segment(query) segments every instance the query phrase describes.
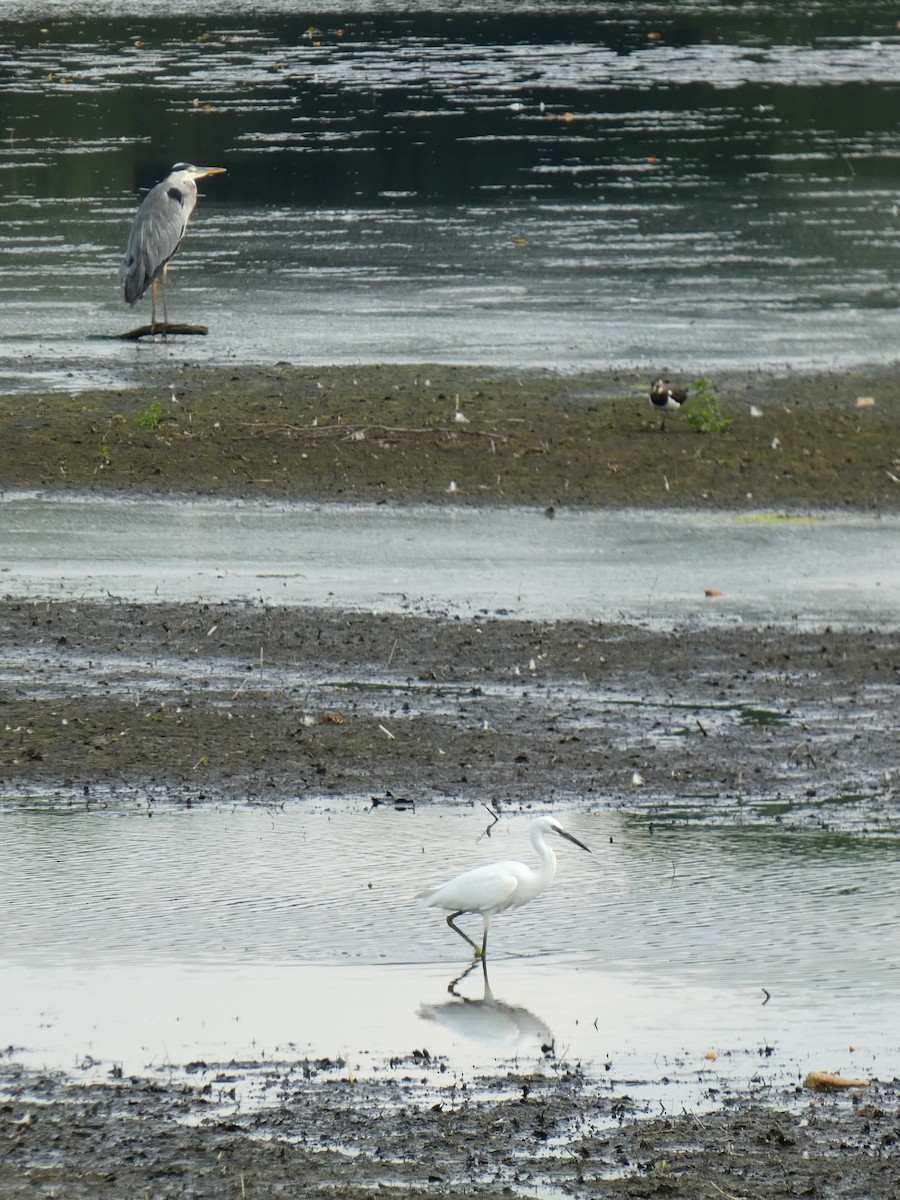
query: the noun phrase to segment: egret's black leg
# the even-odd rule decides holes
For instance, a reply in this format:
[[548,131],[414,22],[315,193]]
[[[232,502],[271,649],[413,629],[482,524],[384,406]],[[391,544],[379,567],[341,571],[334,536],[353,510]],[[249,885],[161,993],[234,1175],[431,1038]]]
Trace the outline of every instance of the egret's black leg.
[[475,953],[475,957],[478,958],[482,956],[482,949],[455,923],[455,919],[463,914],[464,909],[450,914],[447,918],[447,924],[472,947]]

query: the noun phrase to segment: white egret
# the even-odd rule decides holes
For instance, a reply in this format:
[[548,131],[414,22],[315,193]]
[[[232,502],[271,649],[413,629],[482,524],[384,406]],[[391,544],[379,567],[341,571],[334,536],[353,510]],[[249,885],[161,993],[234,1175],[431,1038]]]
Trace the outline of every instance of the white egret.
[[[473,948],[476,958],[485,958],[490,924],[496,913],[520,906],[536,898],[551,884],[556,872],[557,861],[553,850],[546,844],[545,835],[555,833],[590,853],[589,848],[573,835],[567,832],[557,819],[547,816],[534,818],[530,828],[531,841],[541,864],[536,870],[518,861],[508,860],[488,864],[463,872],[438,887],[424,889],[416,895],[427,906],[449,910],[447,924]],[[480,913],[484,926],[482,943],[479,947],[456,923],[456,919],[467,913]]]

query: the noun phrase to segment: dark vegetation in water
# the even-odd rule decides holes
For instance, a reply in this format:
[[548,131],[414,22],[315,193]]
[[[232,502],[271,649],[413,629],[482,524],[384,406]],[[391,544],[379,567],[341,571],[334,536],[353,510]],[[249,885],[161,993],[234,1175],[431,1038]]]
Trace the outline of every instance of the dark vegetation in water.
[[0,397],[0,486],[164,494],[186,493],[286,499],[560,506],[693,506],[737,509],[851,507],[896,511],[900,504],[900,376],[891,373],[780,378],[762,374],[717,380],[694,390],[693,404],[705,404],[713,387],[718,421],[708,432],[691,428],[687,411],[670,416],[665,434],[648,400],[649,380],[635,374],[569,376],[442,366],[372,366],[345,368],[288,368],[170,372],[153,385],[133,391]]

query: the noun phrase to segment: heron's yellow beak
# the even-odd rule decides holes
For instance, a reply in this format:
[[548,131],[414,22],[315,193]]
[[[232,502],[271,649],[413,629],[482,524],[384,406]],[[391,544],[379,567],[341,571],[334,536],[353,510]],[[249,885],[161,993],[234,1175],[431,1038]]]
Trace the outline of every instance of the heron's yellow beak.
[[226,169],[218,167],[198,167],[194,166],[189,168],[189,172],[193,179],[197,179],[216,174],[226,173]]

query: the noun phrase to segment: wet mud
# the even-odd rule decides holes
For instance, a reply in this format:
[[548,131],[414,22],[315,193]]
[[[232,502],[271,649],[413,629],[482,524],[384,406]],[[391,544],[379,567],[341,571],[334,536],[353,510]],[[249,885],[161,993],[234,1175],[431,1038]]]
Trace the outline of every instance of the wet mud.
[[0,786],[8,794],[43,794],[61,803],[185,804],[216,800],[269,803],[351,796],[418,803],[579,804],[633,808],[655,821],[702,819],[850,828],[888,823],[897,818],[895,712],[900,650],[891,631],[736,627],[665,630],[576,622],[537,623],[488,615],[471,621],[441,615],[363,614],[234,603],[186,605],[7,601],[0,604],[0,669],[5,683],[0,708]]
[[634,372],[570,375],[430,365],[218,370],[166,369],[135,390],[0,397],[0,487],[236,496],[402,503],[524,504],[544,506],[650,506],[742,509],[850,507],[896,510],[900,504],[900,375],[896,371],[781,377],[766,373],[690,381],[688,408],[668,418],[666,433],[648,398],[649,378]]
[[[373,1081],[352,1080],[341,1063],[191,1064],[177,1077],[111,1079],[101,1084],[0,1066],[0,1195],[17,1198],[39,1194],[102,1200],[144,1194],[160,1197],[326,1196],[358,1200],[373,1196],[664,1197],[705,1200],[735,1197],[835,1196],[884,1200],[897,1196],[898,1121],[896,1084],[876,1085],[851,1095],[815,1097],[792,1084],[764,1097],[729,1097],[716,1113],[663,1113],[637,1120],[628,1093],[612,1094],[568,1064],[481,1079],[429,1082],[439,1064],[420,1049]],[[250,1079],[264,1103],[244,1108],[236,1097]]]
[[[671,629],[583,622],[536,623],[488,613],[469,621],[441,613],[358,614],[234,603],[186,605],[26,601],[0,599],[0,786],[4,805],[141,806],[241,803],[477,804],[511,807],[614,806],[649,824],[714,820],[853,832],[897,829],[896,726],[897,638],[888,630],[686,625]],[[141,1078],[27,1071],[11,1047],[0,1063],[0,1196],[427,1196],[897,1197],[900,1123],[896,1080],[850,1094],[812,1095],[797,1080],[725,1093],[703,1113],[640,1113],[629,1096],[553,1057],[484,1079],[458,1078],[421,1048],[358,1081],[338,1062],[183,1064]],[[638,377],[498,377],[471,369],[431,368],[302,371],[288,369],[231,374],[184,371],[139,392],[2,399],[1,486],[372,501],[741,507],[897,509],[897,387],[890,376],[719,382],[729,426],[715,433],[696,433],[679,414],[663,434]]]
[[[0,605],[4,682],[0,719],[0,777],[6,805],[157,807],[210,802],[408,804],[491,803],[501,808],[582,804],[627,809],[651,831],[663,822],[722,821],[845,831],[897,829],[895,749],[896,639],[879,630],[693,629],[664,632],[625,626],[403,615],[373,615],[241,605],[162,606],[5,601]],[[483,1078],[458,1077],[419,1046],[359,1081],[341,1063],[273,1062],[173,1065],[148,1077],[96,1079],[96,1069],[54,1076],[21,1068],[12,1047],[0,1068],[0,1197],[58,1193],[73,1197],[315,1195],[674,1197],[896,1196],[900,1113],[896,1081],[882,1081],[859,1093],[814,1097],[794,1078],[769,1088],[749,1070],[747,1087],[727,1087],[698,1113],[643,1111],[627,1092],[552,1056]]]

